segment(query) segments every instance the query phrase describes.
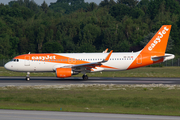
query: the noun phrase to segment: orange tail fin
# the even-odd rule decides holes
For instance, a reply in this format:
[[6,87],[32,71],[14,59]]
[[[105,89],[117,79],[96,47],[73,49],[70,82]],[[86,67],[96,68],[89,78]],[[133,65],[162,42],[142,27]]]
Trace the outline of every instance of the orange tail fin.
[[160,53],[164,54],[165,53],[168,41],[171,28],[171,25],[163,25],[159,30],[150,41],[144,48],[142,51],[142,53]]
[[131,69],[145,66],[150,65],[156,63],[158,63],[163,62],[163,61],[166,56],[164,56],[165,54],[166,49],[167,45],[170,32],[171,28],[171,25],[163,25],[159,30],[149,42],[139,53],[138,51],[138,55],[137,57],[133,62],[128,68],[129,69]]

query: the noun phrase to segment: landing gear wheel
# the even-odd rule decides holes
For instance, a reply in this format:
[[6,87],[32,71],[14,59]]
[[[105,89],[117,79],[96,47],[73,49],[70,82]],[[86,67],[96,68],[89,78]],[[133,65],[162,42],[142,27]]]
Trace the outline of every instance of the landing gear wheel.
[[29,81],[30,79],[30,77],[26,77],[26,81]]
[[84,75],[82,76],[83,80],[88,80],[88,76],[86,75]]
[[30,79],[30,72],[27,72],[26,79],[26,81],[29,81]]

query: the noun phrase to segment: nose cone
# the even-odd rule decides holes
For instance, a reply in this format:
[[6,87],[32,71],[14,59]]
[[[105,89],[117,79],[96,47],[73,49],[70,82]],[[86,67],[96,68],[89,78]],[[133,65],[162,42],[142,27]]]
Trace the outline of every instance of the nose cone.
[[5,69],[10,70],[11,70],[11,66],[9,62],[5,64],[4,67]]

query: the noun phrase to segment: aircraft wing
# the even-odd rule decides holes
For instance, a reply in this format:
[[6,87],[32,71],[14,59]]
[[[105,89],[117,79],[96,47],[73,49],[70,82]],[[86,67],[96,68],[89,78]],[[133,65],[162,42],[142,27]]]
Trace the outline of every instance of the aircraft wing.
[[70,66],[63,66],[66,67],[72,67],[70,68],[78,70],[79,67],[79,69],[82,68],[86,68],[90,70],[92,68],[98,67],[102,65],[102,63],[107,62],[109,59],[113,51],[112,49],[111,52],[108,54],[106,58],[101,61],[97,62],[87,63],[83,64],[79,64]]

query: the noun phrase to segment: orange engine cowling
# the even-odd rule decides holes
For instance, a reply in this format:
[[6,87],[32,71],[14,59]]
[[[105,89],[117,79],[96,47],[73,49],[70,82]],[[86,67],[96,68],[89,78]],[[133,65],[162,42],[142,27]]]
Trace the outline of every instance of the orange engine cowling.
[[56,75],[58,78],[62,78],[71,77],[72,75],[72,69],[70,68],[56,68]]

